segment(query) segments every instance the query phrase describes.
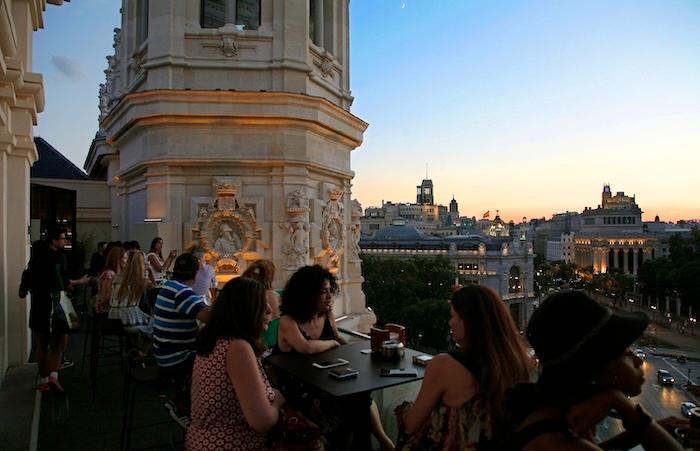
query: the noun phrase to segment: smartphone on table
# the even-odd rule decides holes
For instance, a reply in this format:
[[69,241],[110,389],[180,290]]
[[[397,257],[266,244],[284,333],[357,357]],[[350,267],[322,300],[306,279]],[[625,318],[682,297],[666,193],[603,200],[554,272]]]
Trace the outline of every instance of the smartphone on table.
[[336,367],[346,365],[349,363],[347,360],[341,358],[337,358],[335,359],[318,362],[314,362],[312,365],[317,368],[324,369]]
[[329,376],[339,380],[343,380],[352,378],[356,377],[359,373],[358,371],[348,367],[344,367],[342,368],[335,368],[328,371]]

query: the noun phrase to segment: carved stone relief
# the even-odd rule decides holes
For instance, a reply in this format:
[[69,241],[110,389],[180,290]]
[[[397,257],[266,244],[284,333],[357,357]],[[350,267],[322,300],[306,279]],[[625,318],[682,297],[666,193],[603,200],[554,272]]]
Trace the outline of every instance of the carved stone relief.
[[207,204],[199,205],[196,225],[193,229],[193,237],[207,252],[207,260],[214,262],[217,274],[224,274],[235,275],[241,272],[241,258],[245,252],[255,250],[259,235],[255,215],[252,208],[239,206],[236,196],[238,188],[230,177],[214,177],[213,188],[215,195]]
[[359,246],[361,227],[360,219],[362,216],[362,206],[356,199],[352,199],[352,204],[349,249],[349,257],[350,261],[355,262],[361,261],[359,255],[361,251]]
[[322,207],[322,221],[320,233],[322,251],[315,257],[316,262],[324,266],[333,273],[337,273],[340,268],[341,258],[344,252],[345,244],[345,228],[343,210],[344,208],[341,202],[343,191],[336,187],[329,189],[329,199],[326,204]]
[[296,190],[289,193],[286,198],[285,206],[285,210],[288,216],[288,222],[279,225],[282,229],[287,231],[287,236],[282,251],[286,258],[285,265],[287,269],[295,269],[308,264],[309,256],[309,226],[307,217],[309,211],[308,200],[304,194],[300,191]]

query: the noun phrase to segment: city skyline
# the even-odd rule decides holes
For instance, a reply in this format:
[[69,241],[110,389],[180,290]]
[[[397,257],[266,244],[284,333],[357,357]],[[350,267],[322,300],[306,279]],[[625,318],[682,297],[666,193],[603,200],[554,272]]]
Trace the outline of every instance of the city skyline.
[[[647,221],[658,215],[665,221],[700,218],[700,205],[693,196],[700,191],[700,180],[694,172],[700,162],[700,63],[695,55],[700,54],[700,4],[693,2],[591,2],[571,4],[540,2],[535,9],[530,3],[518,1],[491,3],[445,1],[438,9],[423,1],[394,1],[374,2],[358,0],[351,3],[351,86],[355,100],[351,112],[370,124],[363,145],[353,152],[353,194],[365,207],[381,205],[381,201],[411,202],[428,162],[430,178],[435,181],[435,202],[446,206],[455,195],[462,214],[480,217],[483,212],[499,209],[504,220],[547,217],[559,212],[596,207],[603,184],[636,197]],[[112,29],[119,25],[119,4],[113,0],[100,0],[46,9],[47,28],[35,34],[34,71],[45,73],[47,111],[39,115],[37,132],[81,168],[97,126],[97,96],[99,84],[104,82],[105,56],[112,54]]]

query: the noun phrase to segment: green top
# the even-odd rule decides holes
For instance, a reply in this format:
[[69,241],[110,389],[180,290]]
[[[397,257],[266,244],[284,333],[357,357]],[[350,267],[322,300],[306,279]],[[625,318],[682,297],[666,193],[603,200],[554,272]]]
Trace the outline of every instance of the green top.
[[262,335],[265,342],[268,347],[274,347],[277,343],[280,320],[281,319],[277,318],[270,321],[268,325],[268,330],[264,331]]

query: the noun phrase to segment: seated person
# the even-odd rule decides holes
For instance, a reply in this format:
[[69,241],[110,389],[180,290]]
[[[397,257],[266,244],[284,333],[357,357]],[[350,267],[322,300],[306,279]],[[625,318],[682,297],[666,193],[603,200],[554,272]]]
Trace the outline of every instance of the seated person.
[[275,266],[273,262],[269,260],[262,259],[254,262],[245,270],[242,276],[251,278],[263,284],[266,289],[266,296],[267,302],[271,309],[271,320],[269,325],[267,331],[262,334],[268,347],[273,347],[277,342],[277,338],[279,326],[280,306],[280,297],[278,293],[272,289],[272,285],[275,273]]
[[266,432],[277,423],[280,407],[286,402],[280,392],[272,388],[262,367],[260,356],[265,349],[261,336],[270,321],[270,309],[266,302],[264,286],[250,278],[240,277],[228,282],[222,289],[212,310],[210,321],[201,331],[192,377],[192,422],[188,429],[186,441],[188,450],[266,450],[267,439]]
[[[567,291],[550,295],[534,313],[527,327],[526,335],[540,361],[541,373],[536,384],[521,384],[510,393],[510,403],[518,424],[510,449],[531,451],[538,450],[578,450],[629,449],[639,444],[646,450],[682,450],[681,445],[629,397],[640,395],[644,379],[641,359],[628,347],[644,333],[650,319],[642,312],[629,313],[615,312],[578,291]],[[601,444],[594,443],[596,425],[609,415],[613,409],[621,420],[625,432]]]
[[415,403],[400,406],[397,410],[399,424],[402,430],[397,448],[406,450],[449,449],[501,449],[499,441],[508,429],[510,418],[505,404],[507,390],[516,383],[528,381],[531,363],[508,308],[496,293],[488,288],[476,285],[471,285],[455,291],[450,301],[450,316],[449,325],[452,337],[459,349],[455,352],[437,355],[429,362]]
[[[292,275],[286,286],[282,297],[280,325],[277,345],[274,352],[297,352],[305,354],[316,354],[339,346],[345,342],[338,332],[333,311],[333,296],[338,290],[335,276],[319,265],[302,267]],[[384,449],[393,449],[394,445],[383,429],[376,404],[366,396],[354,397],[342,406],[320,394],[309,394],[306,389],[290,383],[288,397],[292,396],[298,408],[321,428],[322,433],[333,447],[340,447],[339,443],[353,426],[361,427],[361,419],[367,418],[366,409],[370,409],[369,421],[372,432]],[[367,449],[369,437],[361,437],[356,433],[354,449]]]
[[210,316],[210,309],[200,295],[196,295],[191,288],[199,266],[199,261],[193,254],[184,253],[176,258],[173,270],[173,278],[167,281],[160,290],[157,297],[153,314],[153,352],[162,373],[174,381],[176,388],[175,399],[166,405],[174,419],[185,427],[189,424],[191,372],[194,361],[198,328],[197,320],[206,323]]

